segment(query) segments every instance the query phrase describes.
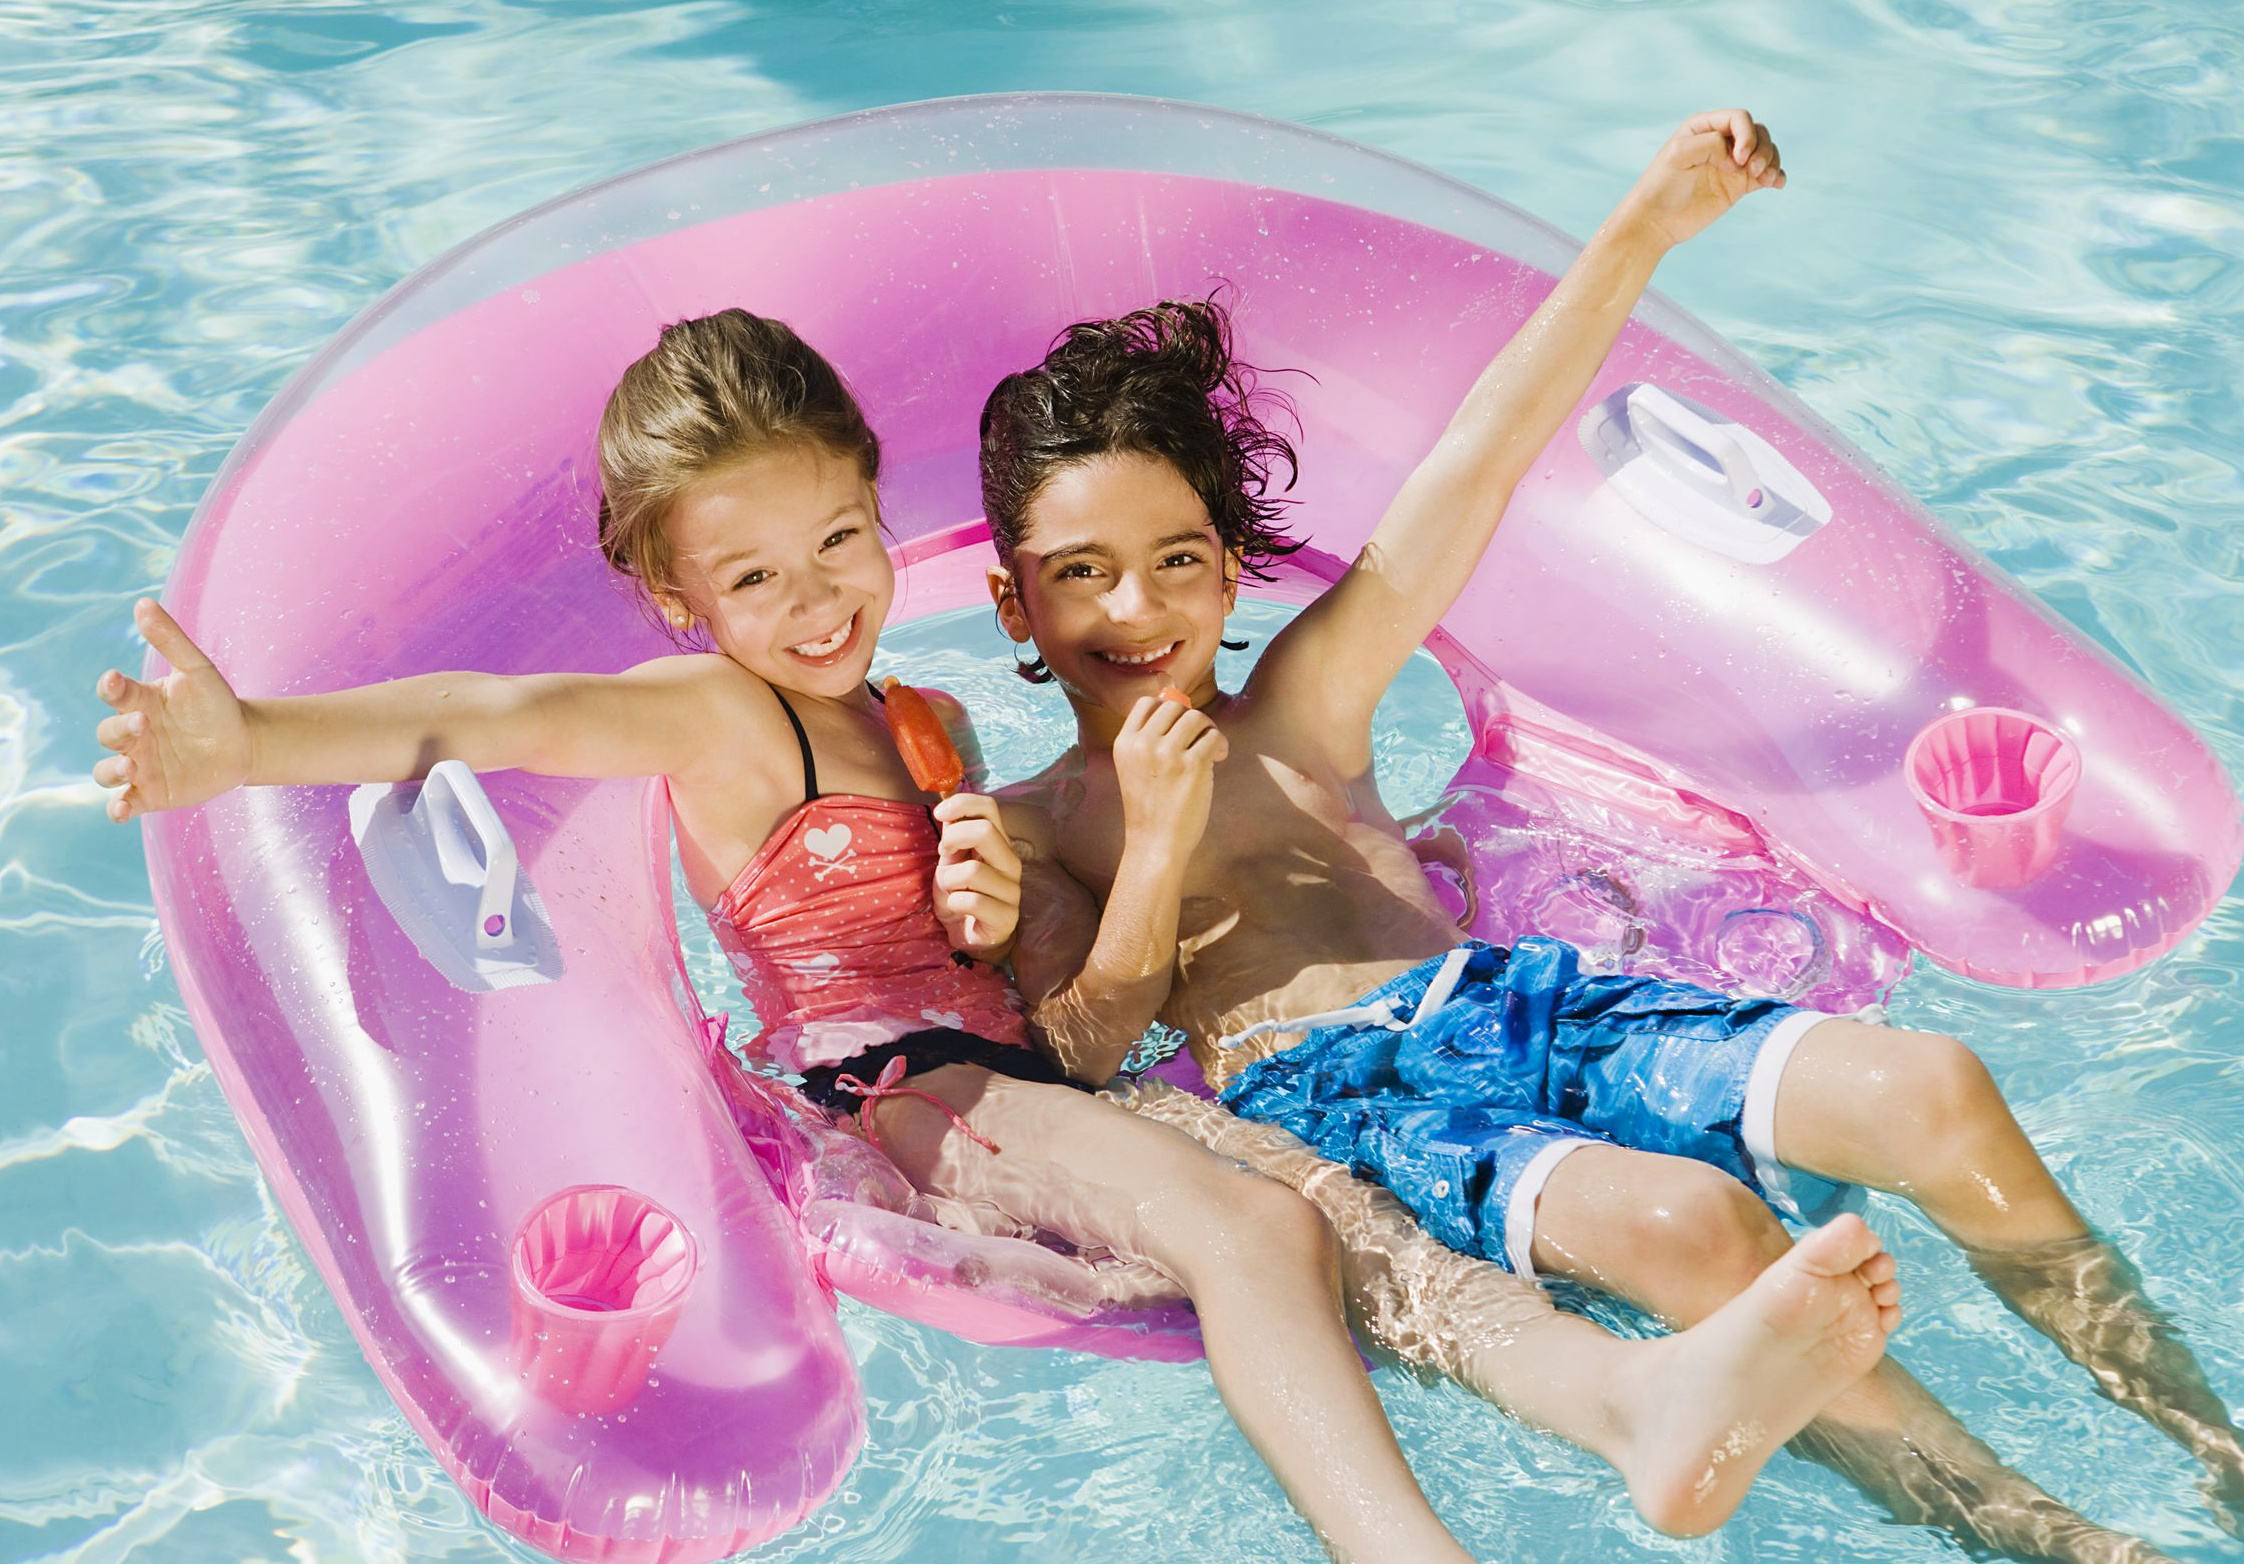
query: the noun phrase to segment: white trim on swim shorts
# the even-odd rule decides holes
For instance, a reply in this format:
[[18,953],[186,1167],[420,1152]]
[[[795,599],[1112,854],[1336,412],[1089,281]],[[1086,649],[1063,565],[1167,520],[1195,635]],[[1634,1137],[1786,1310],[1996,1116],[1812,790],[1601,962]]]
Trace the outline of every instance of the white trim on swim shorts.
[[1301,1033],[1337,1026],[1377,1026],[1392,1031],[1404,1031],[1443,1008],[1453,996],[1468,961],[1478,947],[1467,943],[1447,952],[1410,1017],[1398,1018],[1399,996],[1391,994],[1379,1000],[1320,1013],[1267,1019],[1217,1039],[1220,1048],[1234,1049],[1255,1038],[1275,1032]]
[[1879,1025],[1885,1024],[1884,1006],[1874,1003],[1848,1015],[1800,1009],[1782,1017],[1766,1035],[1750,1070],[1741,1118],[1741,1137],[1754,1174],[1770,1197],[1796,1217],[1805,1220],[1792,1186],[1791,1171],[1777,1156],[1774,1140],[1774,1119],[1780,1081],[1800,1041],[1815,1027],[1828,1020],[1851,1019]]
[[1507,1200],[1505,1216],[1505,1254],[1512,1272],[1531,1283],[1537,1279],[1532,1258],[1535,1221],[1540,1194],[1557,1165],[1576,1149],[1607,1143],[1585,1138],[1568,1137],[1552,1141],[1539,1149],[1521,1172]]

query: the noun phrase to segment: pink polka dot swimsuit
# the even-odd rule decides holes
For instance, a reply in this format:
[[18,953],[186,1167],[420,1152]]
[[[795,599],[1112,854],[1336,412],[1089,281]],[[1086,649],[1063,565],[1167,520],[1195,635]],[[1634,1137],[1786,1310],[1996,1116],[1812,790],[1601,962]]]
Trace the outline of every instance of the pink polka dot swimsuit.
[[929,1027],[948,1027],[1026,1049],[1029,1040],[1017,993],[996,969],[957,958],[931,904],[940,833],[924,804],[854,794],[817,792],[814,759],[799,721],[781,698],[803,751],[806,800],[787,816],[711,908],[710,923],[763,1027],[758,1046],[781,1068],[795,1073],[845,1060],[870,1048]]

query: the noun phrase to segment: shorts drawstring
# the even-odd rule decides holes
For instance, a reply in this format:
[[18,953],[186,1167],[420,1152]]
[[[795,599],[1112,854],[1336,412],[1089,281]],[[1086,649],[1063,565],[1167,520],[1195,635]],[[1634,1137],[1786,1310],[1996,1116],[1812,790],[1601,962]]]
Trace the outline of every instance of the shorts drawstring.
[[891,1058],[871,1086],[853,1074],[838,1076],[834,1082],[834,1088],[862,1098],[858,1116],[868,1141],[886,1156],[885,1147],[880,1140],[871,1110],[874,1103],[888,1097],[907,1096],[922,1099],[946,1114],[963,1133],[994,1155],[999,1153],[999,1147],[972,1127],[956,1109],[935,1094],[924,1090],[900,1085],[906,1066],[906,1059],[900,1055]]
[[1332,1011],[1296,1017],[1265,1020],[1219,1039],[1220,1046],[1233,1049],[1256,1037],[1275,1032],[1307,1032],[1329,1027],[1376,1025],[1391,1031],[1406,1031],[1423,1018],[1439,1011],[1451,998],[1477,946],[1463,945],[1450,949],[1415,1009],[1407,1019],[1397,1019],[1398,996],[1390,995],[1379,1000]]

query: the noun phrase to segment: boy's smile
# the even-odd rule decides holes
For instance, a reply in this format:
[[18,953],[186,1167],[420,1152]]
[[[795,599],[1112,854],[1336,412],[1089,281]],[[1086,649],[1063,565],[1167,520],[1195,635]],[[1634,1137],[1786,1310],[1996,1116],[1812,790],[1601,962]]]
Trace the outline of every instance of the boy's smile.
[[1019,641],[1033,638],[1037,651],[1078,708],[1098,707],[1117,720],[1139,699],[1174,684],[1202,704],[1214,695],[1214,663],[1227,613],[1235,597],[1236,572],[1197,493],[1169,462],[1141,453],[1117,453],[1068,466],[1033,499],[1011,572],[992,571],[991,585],[1003,627]]

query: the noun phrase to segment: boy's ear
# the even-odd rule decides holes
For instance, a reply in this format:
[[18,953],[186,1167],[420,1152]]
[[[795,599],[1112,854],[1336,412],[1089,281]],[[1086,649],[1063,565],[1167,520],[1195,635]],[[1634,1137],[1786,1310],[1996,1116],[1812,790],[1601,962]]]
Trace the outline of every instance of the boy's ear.
[[1237,549],[1225,550],[1223,569],[1225,610],[1227,614],[1235,608],[1242,571],[1243,556]]
[[1015,644],[1025,644],[1033,638],[1021,605],[1016,583],[1010,571],[998,564],[987,567],[986,582],[995,607],[998,625]]

